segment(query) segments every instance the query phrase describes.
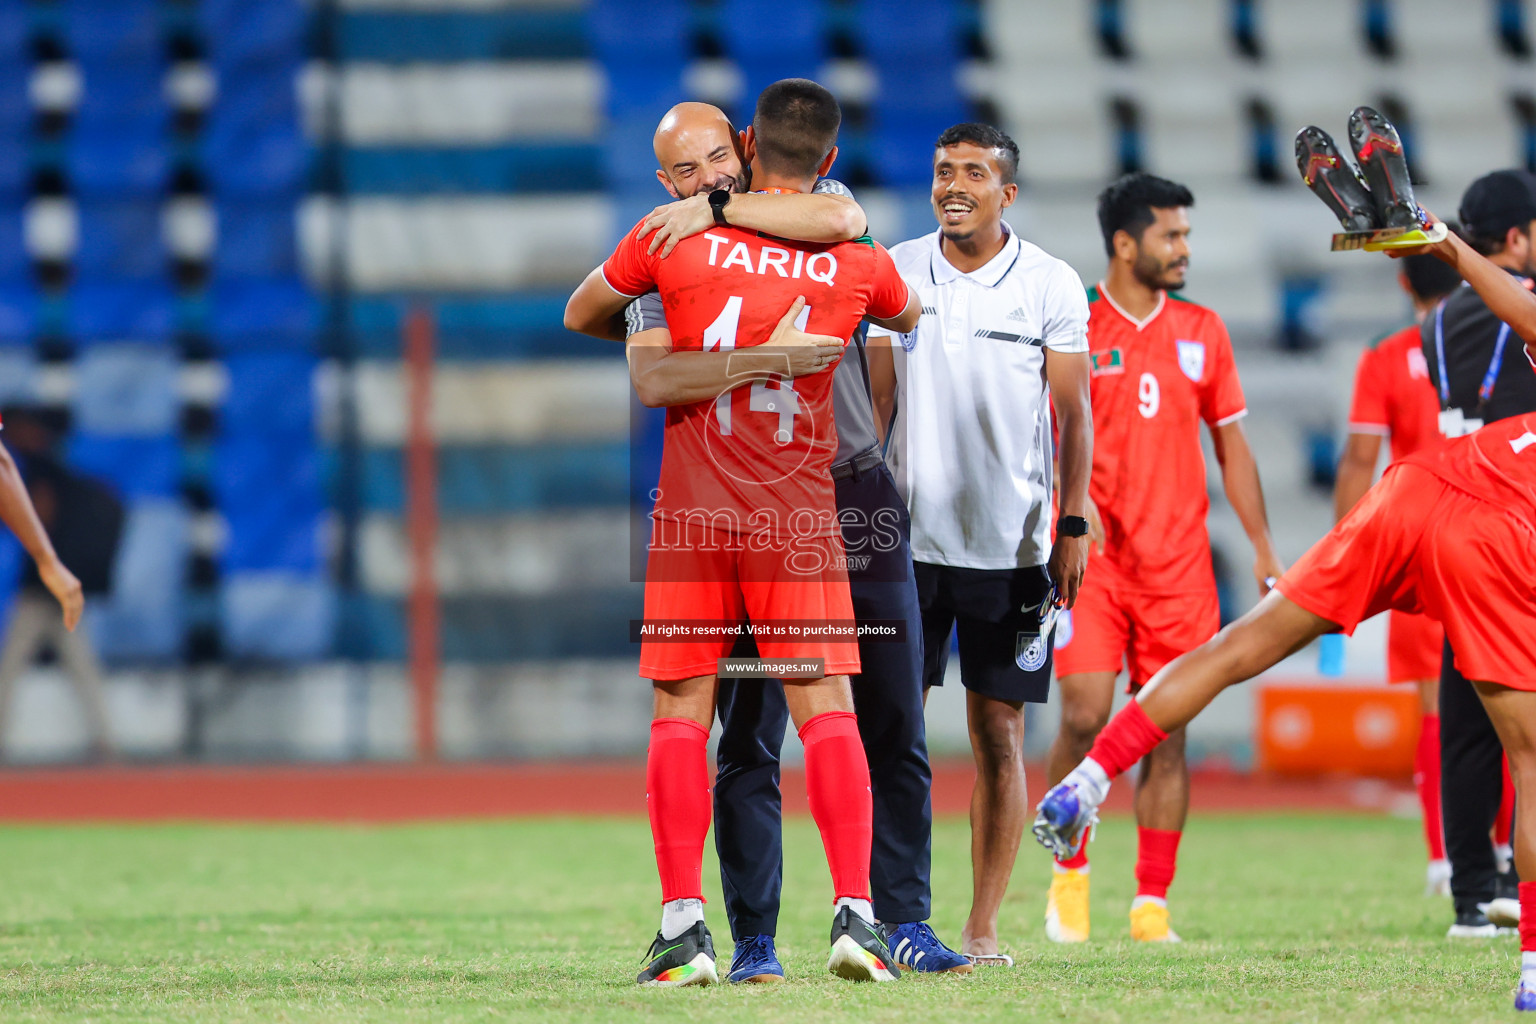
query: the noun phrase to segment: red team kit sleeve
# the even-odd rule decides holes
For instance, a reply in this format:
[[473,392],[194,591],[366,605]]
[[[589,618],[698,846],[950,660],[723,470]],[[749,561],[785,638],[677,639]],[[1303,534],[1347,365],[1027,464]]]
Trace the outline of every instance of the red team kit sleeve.
[[1387,399],[1382,368],[1378,366],[1378,349],[1373,347],[1362,353],[1357,369],[1348,421],[1349,432],[1375,434],[1386,436],[1390,431],[1390,411],[1387,407]]
[[904,311],[909,300],[909,287],[901,276],[887,250],[876,241],[874,245],[876,257],[876,266],[872,284],[871,296],[866,309],[866,315],[878,319],[890,319],[898,316]]
[[647,252],[648,247],[640,236],[643,220],[624,236],[613,253],[602,265],[603,276],[609,287],[619,294],[629,298],[636,298],[655,289],[654,273],[655,257]]
[[1237,370],[1232,347],[1227,330],[1218,316],[1209,314],[1206,323],[1208,354],[1212,362],[1206,383],[1201,387],[1200,402],[1200,413],[1203,420],[1211,426],[1221,426],[1234,420],[1246,413],[1246,402]]

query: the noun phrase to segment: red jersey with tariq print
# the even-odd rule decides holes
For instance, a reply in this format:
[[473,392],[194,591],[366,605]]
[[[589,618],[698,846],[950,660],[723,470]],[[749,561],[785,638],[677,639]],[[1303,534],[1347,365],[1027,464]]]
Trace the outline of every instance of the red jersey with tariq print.
[[[833,244],[790,242],[738,228],[716,228],[683,240],[666,259],[647,253],[649,240],[640,236],[643,221],[627,234],[601,269],[609,286],[622,295],[637,296],[656,289],[662,300],[675,351],[726,351],[765,344],[780,319],[798,295],[807,300],[798,326],[809,332],[849,339],[863,317],[894,318],[907,307],[908,288],[885,249],[868,238]],[[668,408],[655,518],[682,523],[707,522],[716,530],[781,538],[837,535],[839,529],[830,467],[837,446],[832,403],[832,366],[822,373],[735,388],[715,399]]]
[[1105,528],[1105,557],[1092,556],[1091,572],[1110,572],[1118,589],[1142,592],[1189,592],[1214,587],[1206,519],[1209,503],[1199,429],[1201,421],[1215,428],[1245,415],[1246,407],[1227,330],[1216,312],[1164,292],[1147,320],[1137,322],[1115,304],[1102,283],[1089,290],[1091,383],[1095,436],[1090,491]]

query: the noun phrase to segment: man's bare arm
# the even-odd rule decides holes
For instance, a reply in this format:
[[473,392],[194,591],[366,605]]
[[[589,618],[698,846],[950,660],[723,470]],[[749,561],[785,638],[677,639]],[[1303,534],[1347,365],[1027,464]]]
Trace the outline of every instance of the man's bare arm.
[[[1092,466],[1093,429],[1090,399],[1090,362],[1087,352],[1069,353],[1045,349],[1045,372],[1056,414],[1059,437],[1058,464],[1060,468],[1059,500],[1061,516],[1086,517]],[[1087,562],[1089,538],[1058,536],[1052,549],[1048,569],[1062,601],[1069,609],[1075,602]]]
[[627,339],[623,313],[632,298],[621,295],[609,286],[603,275],[602,268],[598,267],[588,274],[569,299],[564,314],[564,326],[569,330],[601,339],[622,342]]
[[1343,455],[1337,468],[1334,495],[1335,522],[1342,519],[1358,502],[1372,485],[1380,452],[1382,437],[1376,434],[1353,432],[1348,435]]
[[4,446],[0,444],[0,519],[9,527],[38,566],[41,581],[61,604],[66,627],[71,631],[76,627],[83,611],[83,592],[80,582],[60,561],[42,525],[14,460]]
[[870,380],[873,411],[877,436],[884,442],[895,411],[897,384],[895,361],[898,355],[891,335],[871,333],[866,340],[865,349]]
[[630,337],[626,350],[632,383],[644,406],[665,407],[708,400],[742,385],[776,378],[804,376],[834,368],[844,349],[842,341],[832,336],[809,334],[796,329],[793,322],[805,305],[803,298],[797,299],[781,318],[767,344],[725,352],[672,352],[672,334],[664,327],[640,331]]
[[1391,251],[1393,257],[1424,252],[1429,252],[1453,267],[1479,295],[1496,317],[1505,323],[1530,346],[1536,345],[1536,297],[1509,273],[1482,256],[1452,231],[1444,241],[1427,246]]
[[[867,233],[867,219],[861,206],[851,197],[827,193],[774,195],[746,193],[733,194],[724,212],[730,225],[782,238],[811,242],[832,243],[856,239]],[[708,193],[703,193],[658,207],[648,216],[640,236],[654,231],[648,251],[667,257],[679,241],[715,226],[713,212],[708,204]]]
[[1211,433],[1217,460],[1221,467],[1225,494],[1238,517],[1255,551],[1254,577],[1261,595],[1269,591],[1272,581],[1283,573],[1283,566],[1275,550],[1267,519],[1267,513],[1257,466],[1240,419],[1212,428]]

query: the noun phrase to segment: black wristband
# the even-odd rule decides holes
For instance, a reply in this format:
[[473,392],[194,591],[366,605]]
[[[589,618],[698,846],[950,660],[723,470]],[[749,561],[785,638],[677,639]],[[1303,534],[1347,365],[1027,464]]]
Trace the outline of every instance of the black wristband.
[[1089,525],[1086,518],[1078,516],[1063,516],[1058,519],[1057,526],[1058,535],[1068,537],[1085,537],[1089,531]]
[[715,223],[719,226],[725,227],[730,226],[725,216],[725,208],[731,197],[731,192],[726,189],[717,189],[709,193],[708,201]]

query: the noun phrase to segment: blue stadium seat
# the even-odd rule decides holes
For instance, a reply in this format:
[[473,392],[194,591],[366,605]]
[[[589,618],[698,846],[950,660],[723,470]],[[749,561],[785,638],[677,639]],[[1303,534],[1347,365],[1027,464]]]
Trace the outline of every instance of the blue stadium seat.
[[318,528],[322,510],[320,462],[311,434],[232,435],[227,433],[218,443],[213,475],[218,506],[229,524],[229,539],[222,559],[226,572],[278,569],[309,573],[320,567]]
[[93,62],[99,61],[125,64],[140,63],[160,57],[164,51],[161,23],[161,4],[154,0],[69,0],[67,30],[69,51],[79,60]]
[[278,572],[247,572],[232,575],[225,580],[221,596],[221,612],[225,649],[234,657],[284,661],[311,660],[324,657],[330,652],[335,629],[336,597],[333,586],[318,576]]
[[163,124],[170,112],[164,93],[165,65],[157,62],[146,64],[84,64],[80,66],[83,88],[75,117],[74,129],[78,132],[121,131],[122,124],[157,120]]
[[0,200],[0,281],[9,282],[25,280],[29,276],[30,260],[24,245],[22,208],[19,202]]
[[221,280],[216,283],[211,296],[210,325],[217,345],[225,352],[283,349],[307,349],[313,346],[319,311],[319,303],[298,279],[274,279]]
[[587,7],[587,35],[595,55],[605,63],[614,60],[634,61],[653,58],[658,68],[680,66],[689,56],[688,43],[692,26],[690,4],[685,0],[651,0],[643,5],[627,0],[594,0]]
[[317,360],[309,354],[298,352],[261,352],[230,355],[226,360],[229,388],[222,410],[221,419],[224,431],[231,436],[265,436],[275,434],[313,436],[315,414],[312,394]]
[[226,69],[243,64],[299,59],[306,51],[309,20],[307,5],[297,0],[202,0],[200,12],[204,38],[208,41],[210,59],[219,68]]
[[6,346],[30,344],[38,318],[39,297],[35,289],[23,280],[10,279],[0,283],[0,345]]
[[[28,132],[32,111],[28,90],[28,63],[18,59],[0,60],[0,143],[20,156],[25,149],[18,144]],[[0,37],[3,37],[5,15],[4,10],[16,5],[0,5]],[[17,54],[17,49],[4,49],[4,53]]]
[[170,335],[173,324],[173,297],[168,286],[142,281],[84,280],[70,289],[67,300],[69,329],[81,342],[134,340],[139,341],[163,340]]
[[175,436],[147,437],[106,436],[77,432],[67,441],[67,461],[78,472],[107,481],[128,501],[149,497],[172,498],[178,494],[181,477],[182,460],[180,446]]
[[340,29],[340,58],[346,61],[401,62],[505,61],[522,59],[555,60],[579,59],[588,56],[583,12],[576,7],[561,5],[546,7],[530,4],[513,4],[485,10],[464,9],[349,11],[342,15]]
[[297,195],[289,195],[270,200],[222,203],[217,209],[218,237],[213,260],[215,271],[222,276],[267,278],[296,276],[298,272],[296,225]]
[[907,67],[884,63],[888,60],[950,61],[958,58],[957,15],[956,5],[946,0],[862,0],[848,20],[858,37],[863,53],[883,72],[905,74]]
[[89,434],[149,437],[174,434],[181,405],[178,389],[178,356],[169,346],[131,342],[98,344],[80,353],[75,364],[76,383],[72,401],[74,428]]
[[85,86],[66,148],[65,160],[73,192],[84,194],[154,196],[164,189],[168,164],[168,110],[163,93],[163,65],[122,65],[88,65],[81,68]]
[[816,78],[827,58],[823,5],[819,0],[725,0],[722,6],[720,24],[725,49],[738,63],[745,78],[747,103],[751,104],[762,89],[776,80],[789,77]]
[[77,195],[87,196],[152,198],[162,194],[167,182],[169,163],[168,141],[162,123],[140,121],[111,131],[77,130],[67,145],[66,167],[71,185]]
[[79,204],[79,247],[73,260],[78,272],[89,278],[146,280],[161,277],[167,270],[167,256],[163,245],[161,227],[161,205],[155,201],[91,201]]
[[184,635],[183,599],[188,541],[187,513],[178,499],[143,499],[128,504],[123,536],[115,567],[112,594],[91,603],[89,622],[93,639],[101,656],[109,662],[170,661],[181,653]]
[[257,197],[290,194],[303,187],[309,168],[309,147],[296,122],[240,125],[221,123],[216,119],[210,124],[205,140],[205,162],[211,170],[214,193],[223,198]]

